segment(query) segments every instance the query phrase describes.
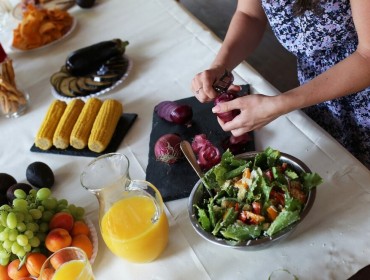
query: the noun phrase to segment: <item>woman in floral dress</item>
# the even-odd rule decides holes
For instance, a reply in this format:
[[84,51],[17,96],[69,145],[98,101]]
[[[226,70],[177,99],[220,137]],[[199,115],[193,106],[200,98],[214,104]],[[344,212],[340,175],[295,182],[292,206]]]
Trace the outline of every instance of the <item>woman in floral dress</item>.
[[236,11],[233,17],[223,44],[210,68],[196,75],[192,82],[192,90],[200,102],[208,102],[214,99],[217,94],[212,87],[213,82],[223,74],[225,69],[233,69],[251,53],[259,43],[268,22],[282,45],[297,57],[298,75],[300,86],[277,96],[267,96],[262,93],[243,97],[213,107],[214,114],[240,108],[241,114],[232,121],[225,123],[219,120],[221,127],[236,136],[263,126],[280,116],[297,109],[301,109],[335,138],[366,166],[370,169],[370,18],[370,0],[239,0]]

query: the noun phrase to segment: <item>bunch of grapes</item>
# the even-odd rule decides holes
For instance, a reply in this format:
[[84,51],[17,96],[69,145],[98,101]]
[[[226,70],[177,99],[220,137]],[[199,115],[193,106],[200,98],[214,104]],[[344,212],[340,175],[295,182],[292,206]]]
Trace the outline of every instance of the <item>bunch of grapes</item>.
[[66,199],[57,199],[51,196],[51,192],[49,188],[42,188],[37,190],[35,189],[30,190],[28,194],[23,189],[17,189],[13,192],[15,197],[11,205],[2,205],[0,208],[0,265],[4,266],[16,258],[24,260],[28,252],[41,252],[45,250],[44,241],[46,236],[49,231],[49,222],[55,213],[62,212],[68,212],[73,216],[75,220],[82,220],[84,216],[84,208],[75,206],[74,204],[69,204]]

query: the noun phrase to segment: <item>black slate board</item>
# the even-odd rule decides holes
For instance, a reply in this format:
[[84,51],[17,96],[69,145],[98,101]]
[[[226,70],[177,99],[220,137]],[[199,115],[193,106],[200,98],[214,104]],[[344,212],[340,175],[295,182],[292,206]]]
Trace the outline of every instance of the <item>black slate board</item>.
[[116,152],[121,142],[133,124],[137,117],[137,114],[131,113],[124,113],[120,118],[117,124],[116,129],[112,137],[111,141],[105,150],[101,153],[97,153],[89,150],[87,147],[81,150],[73,148],[74,147],[70,146],[66,149],[58,149],[53,146],[48,150],[44,150],[40,149],[33,144],[30,150],[33,152],[48,153],[66,155],[75,156],[96,157],[107,153]]
[[[157,114],[153,111],[153,117],[152,130],[150,135],[149,152],[149,159],[146,174],[146,180],[154,184],[159,189],[164,201],[169,201],[178,199],[188,197],[195,184],[199,179],[195,172],[185,158],[174,164],[168,165],[155,159],[154,150],[154,145],[158,138],[167,133],[177,133],[181,136],[183,140],[187,140],[191,143],[195,135],[204,133],[211,142],[223,152],[222,145],[222,141],[230,136],[231,133],[223,131],[219,125],[216,117],[211,110],[213,103],[202,104],[194,97],[182,99],[175,101],[179,104],[187,104],[191,106],[193,110],[193,122],[191,127],[187,127],[183,125],[176,125],[159,118]],[[255,150],[253,140],[246,144],[245,151],[251,151]]]

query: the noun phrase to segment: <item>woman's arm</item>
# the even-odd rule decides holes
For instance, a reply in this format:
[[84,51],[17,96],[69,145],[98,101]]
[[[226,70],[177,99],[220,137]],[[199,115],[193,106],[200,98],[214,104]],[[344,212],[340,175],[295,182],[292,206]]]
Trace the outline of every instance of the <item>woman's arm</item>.
[[289,91],[284,94],[277,100],[281,102],[281,114],[289,112],[293,110],[303,108],[329,100],[352,94],[370,86],[370,1],[366,0],[351,0],[351,4],[352,14],[359,40],[359,43],[356,51],[345,59],[329,69],[309,82],[295,89]]
[[259,94],[242,97],[229,102],[220,103],[212,109],[214,113],[225,112],[235,109],[240,109],[241,113],[232,121],[225,123],[219,120],[221,127],[226,131],[231,131],[233,135],[238,136],[249,131],[260,128],[282,115],[292,111],[344,96],[349,95],[364,89],[370,85],[370,1],[366,0],[351,0],[351,6],[353,18],[358,35],[359,41],[358,47],[356,51],[345,59],[305,84],[277,96],[272,97]]
[[[215,80],[219,78],[224,73],[225,69],[233,69],[247,57],[256,47],[260,41],[266,28],[267,20],[266,16],[262,8],[260,0],[239,0],[236,11],[232,18],[224,41],[215,59],[208,70],[197,74],[192,81],[192,90],[194,93],[199,92],[196,96],[200,102],[205,102],[213,100],[217,95],[212,86]],[[201,87],[203,89],[198,92]]]

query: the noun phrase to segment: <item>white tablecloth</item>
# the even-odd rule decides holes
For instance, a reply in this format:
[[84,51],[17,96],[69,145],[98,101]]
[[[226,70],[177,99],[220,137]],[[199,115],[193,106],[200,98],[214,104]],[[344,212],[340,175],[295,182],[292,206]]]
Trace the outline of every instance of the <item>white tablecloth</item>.
[[[125,113],[138,113],[138,118],[120,146],[118,151],[127,154],[131,162],[130,174],[134,178],[144,178],[148,159],[152,112],[154,105],[163,100],[174,100],[191,96],[190,83],[194,74],[208,67],[220,46],[220,42],[208,29],[182,8],[181,4],[171,0],[101,0],[91,9],[72,8],[70,12],[77,20],[77,27],[69,37],[55,45],[42,50],[22,53],[7,50],[13,59],[18,83],[28,90],[31,100],[28,112],[18,119],[0,119],[0,172],[10,173],[19,181],[26,181],[25,170],[32,161],[44,161],[54,170],[56,181],[53,191],[54,195],[86,208],[88,216],[98,230],[98,204],[96,198],[81,187],[79,177],[81,170],[92,158],[36,153],[30,152],[36,132],[52,99],[49,77],[63,64],[67,54],[74,50],[100,41],[118,38],[130,41],[126,54],[133,60],[133,68],[124,84],[101,98],[115,98],[123,102]],[[270,146],[295,156],[303,161],[314,171],[319,173],[326,181],[318,189],[317,197],[311,212],[287,241],[267,250],[250,252],[221,248],[205,241],[195,233],[190,223],[187,212],[187,198],[166,203],[170,224],[170,238],[168,246],[160,258],[150,264],[131,264],[114,256],[107,248],[99,235],[98,255],[93,265],[96,279],[166,279],[170,280],[191,279],[267,279],[273,271],[285,269],[301,279],[345,279],[370,262],[370,178],[369,171],[341,146],[300,111],[296,111],[278,119],[255,133],[257,150]],[[278,94],[276,90],[247,64],[243,63],[234,70],[237,84],[251,83],[254,91],[271,95]],[[3,32],[0,40],[4,45],[7,38]]]

